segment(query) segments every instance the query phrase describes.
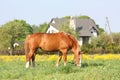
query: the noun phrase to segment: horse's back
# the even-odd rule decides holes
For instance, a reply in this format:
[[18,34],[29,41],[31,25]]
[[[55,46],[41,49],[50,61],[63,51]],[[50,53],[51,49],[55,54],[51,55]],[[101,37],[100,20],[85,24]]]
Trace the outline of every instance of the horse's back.
[[42,41],[40,46],[44,49],[50,51],[51,50],[55,50],[55,51],[59,50],[63,48],[69,48],[70,44],[70,41],[66,34],[62,32],[58,32],[60,33],[46,34],[44,34],[44,35],[41,41]]
[[60,33],[49,33],[51,34],[47,33],[35,33],[27,36],[29,37],[27,37],[29,41],[29,46],[33,47],[34,48],[38,48],[39,47],[43,49],[44,50],[49,51],[53,51],[54,50],[55,51],[66,48],[67,49],[71,48],[73,43],[74,42],[70,39],[69,35],[70,36],[69,34],[62,32],[58,32]]

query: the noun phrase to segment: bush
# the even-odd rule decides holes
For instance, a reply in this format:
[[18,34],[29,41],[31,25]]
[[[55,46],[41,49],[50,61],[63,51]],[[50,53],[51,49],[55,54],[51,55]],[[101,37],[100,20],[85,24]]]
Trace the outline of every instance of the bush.
[[114,32],[113,39],[113,43],[110,37],[111,36],[104,33],[102,34],[101,34],[96,38],[91,38],[91,44],[86,44],[82,46],[82,51],[85,53],[91,54],[100,53],[104,54],[107,53],[116,53],[114,54],[119,53],[120,53],[120,36],[119,38],[120,34],[120,33],[116,33],[116,35]]
[[0,55],[9,55],[9,51],[7,50],[0,50]]

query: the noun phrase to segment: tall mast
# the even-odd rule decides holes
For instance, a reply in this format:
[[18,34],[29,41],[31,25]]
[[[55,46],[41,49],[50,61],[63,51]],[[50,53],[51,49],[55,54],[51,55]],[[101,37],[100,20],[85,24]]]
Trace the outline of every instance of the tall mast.
[[108,17],[106,17],[105,28],[106,34],[107,32],[107,26],[108,28],[109,33],[108,31],[109,35],[110,33],[110,37],[113,44],[113,39],[111,30],[109,22]]

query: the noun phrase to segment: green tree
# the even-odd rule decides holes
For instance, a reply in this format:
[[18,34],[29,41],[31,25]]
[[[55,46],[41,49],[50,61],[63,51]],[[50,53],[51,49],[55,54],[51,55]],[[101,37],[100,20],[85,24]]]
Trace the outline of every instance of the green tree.
[[11,21],[1,26],[0,30],[1,32],[0,37],[0,41],[2,44],[1,43],[0,48],[7,49],[9,46],[11,49],[10,54],[11,56],[14,52],[14,44],[13,46],[14,43],[19,41],[20,43],[22,41],[23,42],[26,36],[26,35],[31,34],[33,30],[32,29],[30,25],[25,22],[27,21],[21,20],[15,20]]
[[32,25],[33,33],[42,32],[46,32],[46,31],[48,27],[48,23],[42,23],[44,24],[36,25]]
[[98,29],[98,34],[101,34],[105,32],[103,28],[99,27],[99,25],[97,23],[96,26]]
[[44,23],[40,25],[41,29],[40,33],[41,32],[46,32],[47,28],[48,28],[48,24],[46,23]]
[[62,18],[69,19],[70,19],[70,16],[65,16]]
[[61,24],[63,25],[58,28],[60,29],[58,30],[63,31],[76,37],[77,39],[78,37],[77,33],[73,28],[69,27],[69,23],[68,22],[63,24]]
[[37,33],[41,31],[41,29],[40,25],[33,25],[31,26],[33,30],[33,33]]

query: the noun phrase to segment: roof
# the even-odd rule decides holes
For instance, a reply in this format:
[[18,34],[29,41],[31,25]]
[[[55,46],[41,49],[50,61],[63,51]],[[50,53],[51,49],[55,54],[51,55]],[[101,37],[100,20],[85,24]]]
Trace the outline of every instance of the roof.
[[98,30],[93,20],[91,19],[76,19],[75,23],[76,21],[76,30],[77,28],[80,32],[80,36],[91,36],[92,35],[90,30],[93,29],[97,31],[98,31]]
[[[82,19],[77,18],[73,19],[75,20],[76,31],[79,31],[79,35],[82,36],[91,36],[92,35],[90,30],[93,29],[97,31],[98,31],[98,30],[95,23],[92,19]],[[51,25],[57,29],[59,30],[61,28],[59,27],[67,23],[69,24],[70,20],[71,19],[61,18],[53,18],[50,23],[50,25]],[[54,22],[55,22],[55,23],[54,24]]]
[[[50,25],[51,25],[57,29],[60,29],[60,26],[64,25],[69,22],[69,19],[63,18],[53,18],[50,23]],[[55,23],[51,23],[54,21],[55,21]]]

